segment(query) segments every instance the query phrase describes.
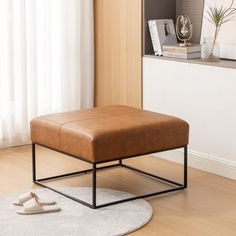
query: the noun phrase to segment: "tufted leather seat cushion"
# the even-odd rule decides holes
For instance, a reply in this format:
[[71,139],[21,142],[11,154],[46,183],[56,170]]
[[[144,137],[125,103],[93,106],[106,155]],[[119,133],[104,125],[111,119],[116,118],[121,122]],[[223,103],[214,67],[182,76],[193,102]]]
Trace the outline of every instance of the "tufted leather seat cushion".
[[143,110],[126,106],[115,105],[105,107],[61,113],[43,116],[36,118],[31,121],[31,138],[33,142],[70,154],[77,156],[94,163],[109,160],[125,157],[138,155],[186,146],[188,144],[189,132],[189,125],[185,121],[175,117]]

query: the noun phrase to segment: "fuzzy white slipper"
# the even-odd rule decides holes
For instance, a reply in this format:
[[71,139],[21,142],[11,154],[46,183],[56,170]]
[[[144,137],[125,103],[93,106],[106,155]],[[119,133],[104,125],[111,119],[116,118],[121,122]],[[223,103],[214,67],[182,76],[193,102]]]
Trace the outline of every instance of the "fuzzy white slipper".
[[27,215],[35,214],[48,213],[60,211],[60,209],[57,205],[45,206],[40,203],[36,198],[35,198],[30,199],[30,200],[23,204],[23,207],[22,207],[18,210],[17,211],[18,214]]
[[17,206],[23,206],[23,204],[30,200],[34,198],[37,199],[38,202],[42,205],[54,205],[55,203],[55,201],[48,200],[42,199],[39,198],[35,193],[31,192],[28,192],[24,194],[18,197],[18,198],[13,204]]

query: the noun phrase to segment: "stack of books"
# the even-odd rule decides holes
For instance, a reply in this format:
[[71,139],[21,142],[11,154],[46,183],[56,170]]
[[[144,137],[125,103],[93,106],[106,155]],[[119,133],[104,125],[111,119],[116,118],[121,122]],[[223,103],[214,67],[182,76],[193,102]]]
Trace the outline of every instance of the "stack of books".
[[168,57],[182,59],[196,59],[201,58],[201,45],[197,44],[192,44],[192,46],[182,47],[181,47],[177,44],[175,45],[163,45],[163,56]]

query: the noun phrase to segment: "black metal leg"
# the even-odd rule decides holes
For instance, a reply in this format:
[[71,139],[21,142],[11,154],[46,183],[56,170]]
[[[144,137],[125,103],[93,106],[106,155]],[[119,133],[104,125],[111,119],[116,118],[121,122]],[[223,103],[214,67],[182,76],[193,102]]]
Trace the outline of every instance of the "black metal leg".
[[188,148],[186,145],[184,148],[184,187],[187,188],[188,184]]
[[92,203],[94,210],[96,207],[96,164],[93,164],[93,171],[92,176],[93,174],[92,189]]
[[32,174],[34,184],[36,181],[36,166],[35,151],[35,145],[36,144],[32,143]]
[[[159,176],[140,170],[122,163],[122,160],[120,159],[118,164],[115,164],[107,166],[97,167],[98,163],[93,163],[92,168],[81,171],[65,174],[49,177],[37,179],[36,174],[37,169],[36,166],[36,155],[35,142],[32,145],[32,166],[33,178],[33,182],[38,185],[49,189],[59,194],[72,200],[82,204],[93,209],[96,209],[113,205],[138,199],[159,195],[176,191],[187,188],[187,158],[188,150],[186,145],[184,148],[184,182],[183,184],[175,182]],[[121,166],[140,173],[155,179],[160,180],[164,182],[173,186],[172,188],[163,191],[155,192],[138,196],[133,197],[126,199],[116,201],[103,204],[97,205],[96,198],[96,172],[99,170],[103,170],[108,168],[121,167]],[[77,198],[62,192],[58,189],[48,186],[42,183],[43,181],[56,179],[65,177],[86,174],[90,172],[92,172],[92,203],[85,202]]]

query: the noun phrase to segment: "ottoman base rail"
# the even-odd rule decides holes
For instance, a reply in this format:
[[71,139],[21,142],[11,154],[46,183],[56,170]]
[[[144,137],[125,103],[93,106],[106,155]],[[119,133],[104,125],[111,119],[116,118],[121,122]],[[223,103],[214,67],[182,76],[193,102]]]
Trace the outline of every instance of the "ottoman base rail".
[[[188,153],[187,146],[175,148],[175,149],[184,148],[184,167],[183,184],[146,172],[133,167],[123,163],[122,160],[130,158],[135,156],[128,157],[122,158],[118,158],[114,160],[95,163],[88,162],[92,164],[92,168],[70,173],[54,176],[43,178],[37,179],[36,174],[36,147],[35,149],[36,144],[67,155],[71,156],[80,160],[85,161],[84,159],[53,149],[37,143],[32,143],[32,158],[33,182],[39,186],[47,188],[72,200],[82,204],[93,209],[96,209],[113,205],[126,202],[148,197],[164,194],[176,191],[187,188],[187,157]],[[173,186],[172,188],[165,190],[133,197],[116,201],[103,204],[97,205],[96,200],[97,200],[96,191],[97,186],[96,185],[97,179],[96,175],[97,171],[101,171],[110,168],[115,168],[117,167],[122,167],[139,173],[152,178]],[[88,173],[92,173],[92,204],[89,203],[67,194],[60,191],[41,182],[47,181],[73,176],[82,175]],[[117,159],[120,163],[100,167],[96,166],[99,164],[116,161]],[[162,150],[161,152],[171,150],[170,149],[166,150]],[[157,152],[152,152],[155,153]]]

